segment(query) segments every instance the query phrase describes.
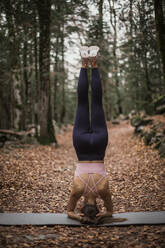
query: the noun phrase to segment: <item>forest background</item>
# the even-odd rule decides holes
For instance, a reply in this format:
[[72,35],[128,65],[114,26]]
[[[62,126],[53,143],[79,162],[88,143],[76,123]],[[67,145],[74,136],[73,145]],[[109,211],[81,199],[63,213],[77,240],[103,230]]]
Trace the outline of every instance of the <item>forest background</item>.
[[28,130],[31,126],[35,127],[37,137],[40,143],[47,143],[56,142],[56,136],[54,130],[54,126],[73,124],[77,101],[77,82],[81,63],[79,49],[80,45],[96,45],[100,46],[99,59],[99,67],[103,85],[103,103],[107,121],[112,120],[122,115],[127,116],[133,110],[137,112],[144,111],[150,115],[165,112],[165,31],[165,5],[163,0],[92,0],[88,1],[76,0],[1,0],[0,7],[0,109],[1,116],[0,121],[0,129],[17,130]]

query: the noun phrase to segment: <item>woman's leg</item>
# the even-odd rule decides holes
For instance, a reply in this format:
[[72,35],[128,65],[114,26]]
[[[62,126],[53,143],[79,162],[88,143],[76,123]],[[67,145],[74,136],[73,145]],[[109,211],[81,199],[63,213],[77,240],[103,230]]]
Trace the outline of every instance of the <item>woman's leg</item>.
[[79,161],[86,160],[88,160],[88,154],[90,151],[89,145],[90,143],[90,132],[89,134],[90,127],[89,112],[88,93],[88,84],[87,69],[83,68],[81,68],[79,80],[78,85],[78,103],[76,116],[74,125],[73,134],[73,144]]
[[104,160],[105,152],[108,142],[108,134],[105,117],[103,108],[102,103],[102,90],[101,81],[99,73],[98,68],[93,68],[92,71],[92,101],[91,120],[91,125],[93,140],[93,151],[97,156],[98,160]]
[[81,68],[80,73],[78,84],[78,103],[76,115],[74,126],[74,133],[76,132],[81,133],[88,132],[90,128],[89,114],[89,110],[88,93],[88,82],[87,69],[85,68]]
[[105,116],[102,103],[102,88],[101,81],[98,68],[92,68],[92,110],[91,123],[92,131],[96,132],[101,131],[107,132],[107,128],[106,123]]

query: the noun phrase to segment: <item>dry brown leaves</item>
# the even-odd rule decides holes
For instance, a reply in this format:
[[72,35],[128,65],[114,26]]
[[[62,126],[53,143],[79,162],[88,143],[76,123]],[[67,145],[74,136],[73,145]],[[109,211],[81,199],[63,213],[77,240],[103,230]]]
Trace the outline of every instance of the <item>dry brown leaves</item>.
[[[41,146],[35,145],[20,147],[12,149],[6,148],[0,150],[0,205],[5,212],[65,212],[71,187],[76,160],[77,159],[72,145],[72,129],[70,128],[66,132],[58,136],[59,148],[51,146]],[[133,137],[133,129],[127,122],[123,122],[119,125],[109,125],[109,143],[106,154],[105,161],[106,166],[109,177],[109,182],[113,197],[114,208],[114,212],[137,211],[148,211],[165,210],[164,195],[164,179],[165,159],[161,159],[155,150],[150,147],[144,146],[143,142],[136,137]],[[165,247],[165,226],[140,226],[118,227],[71,227],[58,226],[50,227],[45,226],[41,227],[30,226],[18,227],[0,227],[0,247],[104,247],[134,247],[138,248],[145,247]]]

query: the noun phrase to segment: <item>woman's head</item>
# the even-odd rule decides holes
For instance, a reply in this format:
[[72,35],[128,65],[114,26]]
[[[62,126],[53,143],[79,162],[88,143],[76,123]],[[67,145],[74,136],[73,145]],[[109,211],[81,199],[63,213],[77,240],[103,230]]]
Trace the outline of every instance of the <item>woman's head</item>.
[[96,204],[92,205],[94,204],[85,204],[81,210],[82,213],[87,217],[91,219],[95,219],[97,214],[99,213],[99,212],[98,208]]

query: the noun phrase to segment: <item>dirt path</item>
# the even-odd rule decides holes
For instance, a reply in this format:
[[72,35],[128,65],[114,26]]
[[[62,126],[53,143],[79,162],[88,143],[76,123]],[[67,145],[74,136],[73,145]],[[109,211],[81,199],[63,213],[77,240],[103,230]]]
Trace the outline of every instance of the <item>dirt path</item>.
[[[28,146],[11,149],[3,149],[0,153],[0,204],[6,212],[65,212],[72,182],[76,159],[76,155],[72,146],[72,128],[68,131],[58,136],[59,148],[44,146]],[[149,147],[145,147],[142,141],[132,136],[133,132],[132,128],[126,121],[118,125],[109,127],[109,143],[106,153],[105,162],[109,178],[110,187],[113,195],[114,212],[137,211],[144,211],[165,210],[165,205],[163,196],[164,190],[164,179],[165,159],[160,159],[157,151]],[[98,227],[100,228],[89,227],[73,228],[60,226],[50,227],[35,227],[31,226],[17,227],[0,227],[0,247],[104,247],[120,247],[124,248],[131,247],[161,247],[165,247],[165,226],[146,226],[114,227]]]

